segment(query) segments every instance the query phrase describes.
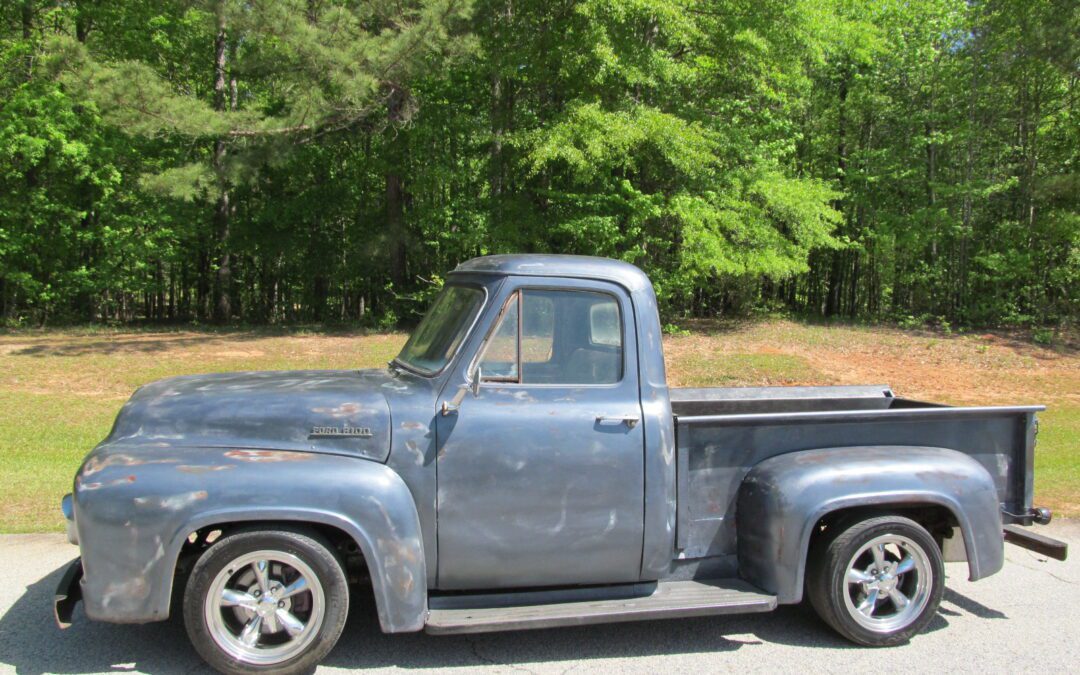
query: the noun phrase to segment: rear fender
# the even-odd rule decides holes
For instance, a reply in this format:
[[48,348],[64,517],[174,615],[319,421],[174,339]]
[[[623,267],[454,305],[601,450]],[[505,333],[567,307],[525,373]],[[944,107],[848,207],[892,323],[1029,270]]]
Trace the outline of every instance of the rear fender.
[[419,520],[411,493],[398,475],[383,464],[350,457],[283,451],[184,448],[175,458],[160,452],[147,457],[136,448],[113,448],[103,452],[101,448],[83,468],[76,480],[75,511],[85,570],[82,593],[89,618],[124,623],[159,621],[168,617],[176,562],[184,543],[193,532],[213,526],[273,521],[318,524],[337,528],[355,540],[368,565],[382,630],[390,633],[422,629],[426,612],[426,571]]
[[966,551],[971,581],[999,572],[1004,562],[1004,552],[999,505],[993,479],[983,466],[967,455],[946,448],[902,446],[861,446],[800,451],[769,458],[755,466],[743,480],[737,502],[739,567],[742,578],[777,596],[780,603],[798,603],[802,598],[806,563],[811,536],[816,525],[828,514],[849,508],[932,505],[946,508],[958,523]]

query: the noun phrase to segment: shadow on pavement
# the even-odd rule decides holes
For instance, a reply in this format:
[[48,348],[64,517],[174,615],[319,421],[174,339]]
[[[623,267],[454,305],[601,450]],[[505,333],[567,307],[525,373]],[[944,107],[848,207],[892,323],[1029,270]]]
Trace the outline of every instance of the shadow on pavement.
[[56,586],[67,567],[66,563],[26,588],[25,592],[0,619],[0,663],[12,667],[21,675],[38,675],[42,673],[77,673],[139,670],[150,673],[172,673],[200,668],[202,662],[188,644],[182,623],[175,618],[163,623],[139,625],[120,625],[92,622],[86,619],[81,604],[77,607],[72,628],[62,632],[55,624],[52,613],[52,602]]
[[[781,607],[775,613],[616,624],[519,632],[437,637],[424,634],[384,635],[380,630],[370,594],[355,593],[348,623],[338,646],[323,663],[341,669],[471,667],[486,665],[511,666],[522,663],[554,663],[586,660],[735,651],[746,645],[773,643],[823,649],[858,649],[827,628],[807,606]],[[190,646],[181,620],[177,615],[165,622],[141,625],[116,625],[88,621],[79,605],[72,628],[61,632],[53,621],[51,603],[65,564],[30,586],[0,620],[0,665],[10,666],[21,675],[139,670],[147,673],[210,672]],[[981,616],[978,609],[993,612],[950,590],[946,598],[954,605]],[[938,631],[949,624],[940,613],[926,631]]]
[[1000,611],[990,608],[947,587],[946,587],[943,598],[943,602],[948,602],[958,607],[968,613],[983,619],[1007,619],[1007,615]]

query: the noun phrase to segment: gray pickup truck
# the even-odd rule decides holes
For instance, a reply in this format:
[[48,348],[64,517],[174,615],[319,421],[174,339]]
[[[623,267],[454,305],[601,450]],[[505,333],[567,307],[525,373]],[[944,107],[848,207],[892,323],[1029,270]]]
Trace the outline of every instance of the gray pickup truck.
[[60,584],[55,603],[57,621],[66,626],[80,598],[90,619],[122,623],[161,621],[180,608],[193,646],[208,663],[227,674],[308,670],[331,650],[344,628],[352,584],[369,588],[383,632],[476,632],[772,610],[807,598],[824,620],[846,638],[869,647],[905,642],[932,619],[943,594],[945,560],[966,561],[972,580],[1001,570],[1006,540],[1064,560],[1065,545],[1019,527],[1049,521],[1049,511],[1032,508],[1037,406],[958,408],[900,398],[882,386],[719,389],[671,389],[667,386],[656,300],[649,279],[631,264],[590,257],[521,255],[477,258],[459,266],[397,358],[381,370],[218,373],[166,379],[141,387],[123,407],[109,436],[87,456],[63,505],[71,541],[82,549]]

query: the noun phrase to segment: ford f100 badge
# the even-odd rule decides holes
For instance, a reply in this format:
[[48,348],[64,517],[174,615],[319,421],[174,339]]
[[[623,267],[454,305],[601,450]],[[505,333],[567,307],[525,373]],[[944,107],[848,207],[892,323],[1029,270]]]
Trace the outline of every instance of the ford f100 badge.
[[342,427],[330,426],[316,426],[312,428],[309,438],[339,438],[346,437],[369,438],[374,437],[371,429],[367,427],[352,427],[347,425]]

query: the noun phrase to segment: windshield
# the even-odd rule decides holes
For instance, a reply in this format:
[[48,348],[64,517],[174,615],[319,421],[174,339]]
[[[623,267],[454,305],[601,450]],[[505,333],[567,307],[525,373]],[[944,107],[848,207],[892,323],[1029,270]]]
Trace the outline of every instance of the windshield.
[[454,355],[465,336],[482,303],[484,294],[480,288],[448,284],[441,292],[398,356],[396,361],[409,368],[427,374],[439,373]]

